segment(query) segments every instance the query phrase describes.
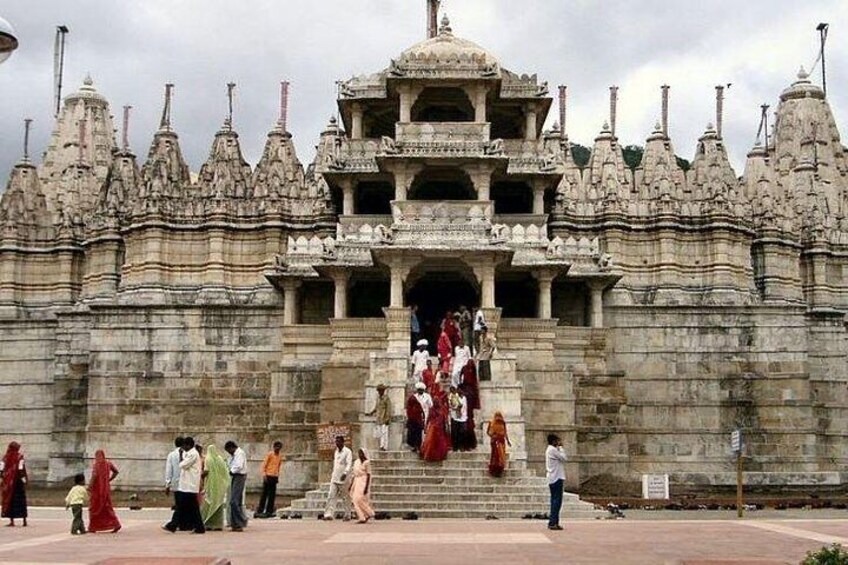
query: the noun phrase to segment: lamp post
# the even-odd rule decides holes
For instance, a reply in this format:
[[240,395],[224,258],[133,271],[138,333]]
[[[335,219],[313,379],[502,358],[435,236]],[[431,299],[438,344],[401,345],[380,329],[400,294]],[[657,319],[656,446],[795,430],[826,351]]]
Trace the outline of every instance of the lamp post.
[[17,49],[19,44],[14,29],[11,24],[1,17],[0,18],[0,63],[2,63],[11,56],[12,53]]

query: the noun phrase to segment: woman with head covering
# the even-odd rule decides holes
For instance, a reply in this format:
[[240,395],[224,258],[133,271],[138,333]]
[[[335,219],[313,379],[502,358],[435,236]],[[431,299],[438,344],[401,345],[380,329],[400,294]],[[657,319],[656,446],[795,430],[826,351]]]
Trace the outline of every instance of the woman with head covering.
[[439,370],[444,373],[449,375],[451,366],[453,347],[451,341],[447,332],[443,330],[441,333],[437,342],[437,351],[440,365],[439,366]]
[[467,397],[468,403],[469,414],[473,414],[473,411],[481,409],[479,386],[476,367],[473,359],[469,359],[461,371],[461,380]]
[[90,498],[89,511],[89,532],[102,532],[107,531],[116,532],[121,529],[121,525],[115,513],[111,499],[111,481],[120,473],[114,464],[107,460],[103,450],[96,450],[89,487]]
[[358,518],[358,523],[365,523],[376,515],[375,514],[370,502],[371,470],[371,466],[367,451],[361,447],[358,452],[358,457],[353,466],[350,493],[353,506]]
[[427,461],[436,462],[445,460],[448,452],[451,448],[450,436],[447,430],[448,408],[446,395],[434,397],[427,421],[424,440],[421,446],[420,453],[421,457]]
[[13,527],[15,518],[22,518],[24,527],[27,527],[27,506],[26,493],[27,475],[24,456],[20,451],[20,445],[14,441],[9,444],[6,452],[0,464],[0,477],[2,477],[2,486],[0,490],[2,497],[2,517],[11,519],[8,526]]
[[212,530],[224,530],[224,518],[226,511],[226,500],[230,485],[229,469],[226,461],[218,448],[214,445],[210,445],[207,449],[205,460],[206,475],[204,484],[205,494],[201,507],[201,515],[206,528]]
[[505,421],[503,415],[500,411],[496,411],[493,416],[487,427],[487,434],[491,440],[491,454],[489,466],[489,474],[494,477],[502,477],[506,464],[506,445],[511,445],[508,435]]

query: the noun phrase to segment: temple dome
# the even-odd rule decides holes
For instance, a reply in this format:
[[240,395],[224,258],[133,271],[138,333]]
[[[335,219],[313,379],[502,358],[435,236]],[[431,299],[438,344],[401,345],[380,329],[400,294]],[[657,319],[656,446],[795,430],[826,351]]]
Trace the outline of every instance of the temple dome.
[[418,43],[401,53],[398,61],[403,62],[423,61],[436,62],[471,61],[481,65],[489,66],[498,64],[497,58],[489,51],[471,41],[457,37],[452,32],[448,18],[444,16],[437,36]]

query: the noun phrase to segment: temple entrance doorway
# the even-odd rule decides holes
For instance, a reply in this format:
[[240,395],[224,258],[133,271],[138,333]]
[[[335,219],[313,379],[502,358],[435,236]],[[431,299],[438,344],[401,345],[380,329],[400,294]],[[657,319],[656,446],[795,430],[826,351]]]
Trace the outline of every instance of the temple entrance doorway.
[[479,305],[479,291],[475,280],[462,271],[455,270],[428,271],[414,279],[412,274],[409,278],[413,281],[406,294],[406,303],[410,306],[414,304],[418,306],[417,314],[421,328],[421,338],[428,339],[431,354],[436,355],[436,344],[440,331],[440,325],[447,311],[457,311],[460,305],[464,305],[471,311]]

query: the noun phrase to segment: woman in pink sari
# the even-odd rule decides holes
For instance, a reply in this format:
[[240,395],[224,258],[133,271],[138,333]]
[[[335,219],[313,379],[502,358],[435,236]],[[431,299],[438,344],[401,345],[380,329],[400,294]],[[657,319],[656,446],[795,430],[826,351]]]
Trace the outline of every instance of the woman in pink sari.
[[114,511],[111,500],[111,482],[119,473],[118,469],[106,458],[103,450],[96,450],[89,488],[90,497],[89,514],[89,532],[116,532],[121,529],[121,525]]
[[352,475],[352,480],[350,488],[351,501],[358,518],[358,523],[366,523],[369,519],[373,518],[375,514],[370,502],[371,467],[367,452],[363,447],[358,452],[358,457],[353,466]]

